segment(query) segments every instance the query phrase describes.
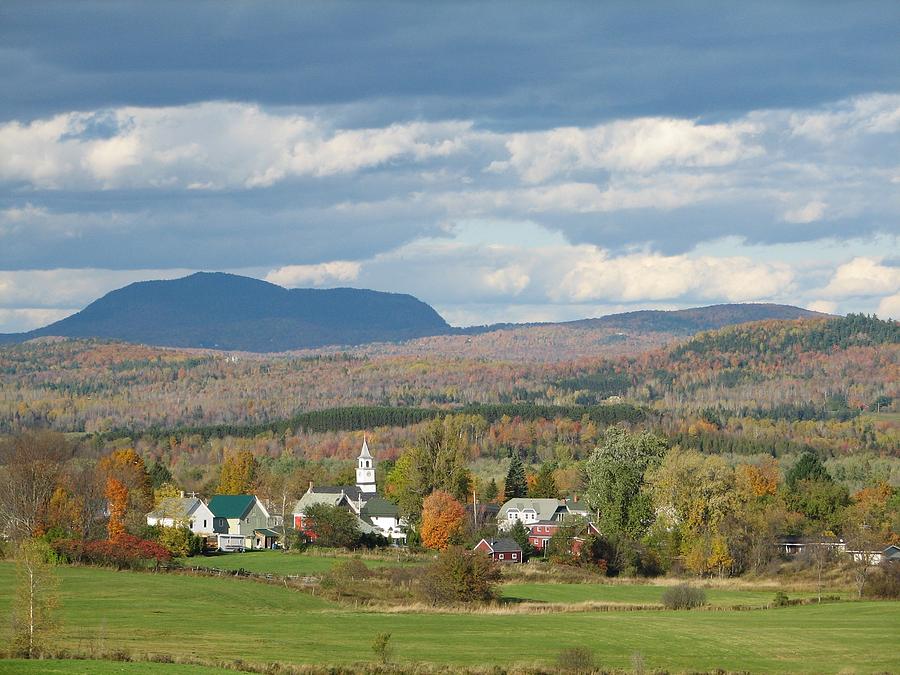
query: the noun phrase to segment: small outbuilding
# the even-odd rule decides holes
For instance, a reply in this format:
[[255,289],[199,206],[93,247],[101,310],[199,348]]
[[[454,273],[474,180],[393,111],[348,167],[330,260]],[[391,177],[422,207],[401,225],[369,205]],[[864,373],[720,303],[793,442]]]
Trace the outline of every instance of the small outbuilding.
[[492,560],[503,563],[519,563],[523,562],[522,548],[512,539],[508,538],[493,538],[487,539],[483,538],[473,549],[486,553]]

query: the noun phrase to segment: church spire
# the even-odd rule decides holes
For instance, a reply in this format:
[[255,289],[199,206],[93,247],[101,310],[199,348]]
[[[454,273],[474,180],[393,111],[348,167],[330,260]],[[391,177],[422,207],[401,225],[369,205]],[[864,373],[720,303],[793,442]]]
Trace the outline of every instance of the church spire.
[[376,493],[376,487],[374,459],[369,450],[365,433],[364,440],[358,459],[356,472],[357,486],[362,493]]

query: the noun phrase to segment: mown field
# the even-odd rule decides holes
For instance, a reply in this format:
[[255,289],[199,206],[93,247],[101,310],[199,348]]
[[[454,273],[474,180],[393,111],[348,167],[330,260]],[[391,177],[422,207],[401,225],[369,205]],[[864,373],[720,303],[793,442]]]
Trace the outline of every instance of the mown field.
[[[382,613],[357,610],[276,585],[244,580],[168,574],[149,574],[64,566],[60,571],[61,626],[55,645],[75,649],[121,649],[140,654],[164,654],[261,662],[327,663],[340,664],[372,661],[371,638],[379,632],[391,632],[397,660],[464,665],[552,664],[560,649],[585,645],[591,647],[604,667],[630,668],[632,654],[640,651],[647,666],[675,671],[723,669],[776,672],[879,672],[900,670],[900,602],[847,602],[750,611],[633,611],[519,614],[461,613]],[[8,562],[0,564],[0,611],[8,612],[14,571]],[[4,621],[0,631],[10,630]]]
[[[197,556],[179,560],[183,565],[231,570],[243,569],[250,572],[284,575],[316,575],[330,570],[335,564],[353,559],[349,556],[324,556],[264,550],[239,553],[220,554],[207,556]],[[362,562],[371,567],[396,566],[400,564],[420,564],[416,562],[408,562],[398,563],[396,558],[385,557],[372,559],[362,558]]]
[[0,675],[111,675],[115,674],[134,675],[221,675],[222,669],[191,665],[123,662],[88,660],[30,660],[13,659],[9,660],[0,660]]
[[[503,597],[513,600],[568,604],[589,602],[634,604],[641,605],[661,605],[661,599],[667,587],[658,585],[618,584],[570,584],[512,583],[502,586]],[[717,588],[704,588],[708,604],[714,607],[764,607],[770,605],[774,598],[775,590],[737,590]],[[786,593],[790,599],[804,599],[817,597],[817,593],[808,591]],[[848,597],[847,592],[823,591],[823,595],[831,596]]]

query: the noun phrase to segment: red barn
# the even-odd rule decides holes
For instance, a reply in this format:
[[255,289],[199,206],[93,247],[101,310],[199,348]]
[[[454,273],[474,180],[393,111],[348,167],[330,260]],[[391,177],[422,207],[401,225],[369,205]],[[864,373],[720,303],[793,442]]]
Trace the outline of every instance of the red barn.
[[521,547],[513,540],[508,538],[492,539],[483,539],[472,549],[486,553],[492,560],[503,563],[521,563],[523,560]]

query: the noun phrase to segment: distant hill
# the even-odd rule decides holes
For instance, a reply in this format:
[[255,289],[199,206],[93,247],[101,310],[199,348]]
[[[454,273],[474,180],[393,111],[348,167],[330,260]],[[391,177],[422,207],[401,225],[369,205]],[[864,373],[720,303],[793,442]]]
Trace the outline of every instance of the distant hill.
[[713,330],[727,326],[765,320],[788,320],[806,318],[824,317],[828,315],[788,305],[764,303],[752,304],[724,304],[673,311],[645,310],[610,315],[599,318],[568,322],[571,327],[593,328],[608,327],[637,332],[665,332],[683,335],[692,335],[701,331]]
[[348,288],[328,289],[288,289],[257,279],[222,273],[198,273],[175,280],[137,282],[109,293],[75,314],[48,326],[25,333],[0,336],[3,342],[18,342],[43,336],[98,337],[169,347],[193,347],[262,352],[271,352],[331,345],[353,345],[379,341],[395,341],[447,332],[451,328],[433,308],[409,295]]
[[[178,280],[136,282],[105,295],[77,313],[48,326],[25,333],[0,335],[0,343],[21,342],[40,337],[103,338],[159,346],[267,352],[394,343],[420,338],[478,336],[495,344],[497,331],[515,334],[517,347],[502,346],[507,358],[515,358],[519,350],[528,355],[531,342],[540,350],[560,339],[584,343],[584,332],[595,334],[583,346],[594,350],[628,339],[627,349],[632,350],[634,340],[652,344],[726,326],[767,319],[793,319],[826,316],[795,307],[771,304],[731,304],[673,311],[647,310],[554,324],[500,324],[462,328],[451,327],[431,306],[409,295],[348,288],[328,289],[288,289],[257,279],[222,273],[197,273]],[[459,343],[471,354],[469,343]]]

